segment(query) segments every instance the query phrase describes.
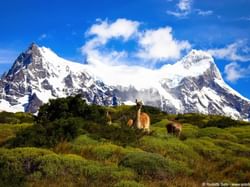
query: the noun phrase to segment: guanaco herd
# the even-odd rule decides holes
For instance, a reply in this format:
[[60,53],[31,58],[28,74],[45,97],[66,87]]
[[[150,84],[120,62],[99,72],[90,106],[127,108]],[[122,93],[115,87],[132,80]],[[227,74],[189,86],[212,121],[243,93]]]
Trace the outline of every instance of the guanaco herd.
[[[143,106],[143,102],[136,99],[135,104],[136,102],[136,116],[135,120],[134,120],[130,118],[127,122],[127,126],[131,127],[133,126],[139,129],[142,129],[149,133],[150,131],[150,118],[148,114],[144,112],[141,112],[142,106]],[[178,137],[180,136],[182,129],[182,125],[176,121],[172,120],[171,122],[166,125],[167,132]],[[112,124],[112,119],[110,114],[109,111],[107,111],[106,116],[107,120],[107,124],[110,125]]]

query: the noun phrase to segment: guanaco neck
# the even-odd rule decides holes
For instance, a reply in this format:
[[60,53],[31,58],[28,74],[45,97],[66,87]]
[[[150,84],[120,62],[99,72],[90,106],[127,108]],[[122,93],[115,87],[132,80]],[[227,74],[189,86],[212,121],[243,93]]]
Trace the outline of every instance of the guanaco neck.
[[141,124],[140,117],[141,113],[141,109],[140,106],[137,110],[136,117],[136,124],[137,128],[141,128]]

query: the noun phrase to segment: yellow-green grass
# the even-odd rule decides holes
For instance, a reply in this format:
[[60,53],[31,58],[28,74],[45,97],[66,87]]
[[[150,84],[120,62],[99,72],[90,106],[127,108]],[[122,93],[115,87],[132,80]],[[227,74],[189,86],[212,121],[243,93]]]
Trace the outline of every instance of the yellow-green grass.
[[28,123],[23,123],[21,124],[0,124],[0,145],[4,144],[6,141],[14,137],[15,137],[16,133],[21,130],[31,126],[34,124]]

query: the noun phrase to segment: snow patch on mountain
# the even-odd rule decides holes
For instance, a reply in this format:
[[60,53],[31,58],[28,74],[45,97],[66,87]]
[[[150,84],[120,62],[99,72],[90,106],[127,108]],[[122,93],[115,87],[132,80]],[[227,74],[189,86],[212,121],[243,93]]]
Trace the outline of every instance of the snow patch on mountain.
[[170,113],[180,113],[195,112],[209,114],[219,114],[231,116],[232,118],[248,120],[250,115],[250,101],[239,94],[225,83],[211,55],[201,50],[193,50],[183,58],[174,64],[167,64],[158,69],[149,69],[137,66],[133,66],[103,63],[97,58],[92,57],[88,59],[88,64],[82,64],[66,60],[58,56],[51,50],[45,47],[39,47],[34,44],[32,44],[27,51],[19,56],[8,73],[3,75],[0,81],[0,109],[10,111],[25,111],[35,113],[43,103],[47,103],[51,99],[73,95],[80,94],[85,98],[87,102],[102,105],[111,105],[124,103],[130,105],[134,104],[136,98],[143,100],[145,104],[161,108],[161,109]]
[[133,86],[138,89],[156,88],[159,89],[159,85],[162,80],[167,78],[166,82],[170,88],[176,87],[183,78],[188,76],[193,77],[198,76],[202,74],[209,68],[211,63],[214,63],[213,59],[211,55],[205,52],[198,50],[193,50],[186,57],[174,64],[167,64],[163,66],[159,69],[150,69],[138,66],[118,65],[103,63],[97,59],[93,58],[88,58],[88,65],[84,65],[86,70],[96,77],[104,82],[109,85],[116,86],[121,86],[126,87]]

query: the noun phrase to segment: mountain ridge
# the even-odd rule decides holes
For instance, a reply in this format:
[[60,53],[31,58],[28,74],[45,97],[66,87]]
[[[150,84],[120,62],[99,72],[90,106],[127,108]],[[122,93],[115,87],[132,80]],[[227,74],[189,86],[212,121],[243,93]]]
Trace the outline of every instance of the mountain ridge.
[[236,119],[249,120],[250,110],[250,101],[242,96],[225,83],[211,55],[201,50],[192,50],[184,57],[173,65],[168,64],[163,66],[159,69],[153,70],[140,67],[131,67],[124,65],[113,66],[104,64],[100,67],[95,63],[81,64],[69,61],[62,58],[57,55],[51,50],[45,47],[40,47],[33,43],[25,52],[20,54],[9,71],[3,75],[0,81],[0,109],[11,111],[23,111],[36,113],[41,105],[50,99],[72,95],[80,94],[90,103],[101,105],[110,105],[133,102],[135,98],[139,98],[143,100],[145,104],[157,107],[169,113],[186,113],[195,112],[209,114],[217,114],[226,115]]

